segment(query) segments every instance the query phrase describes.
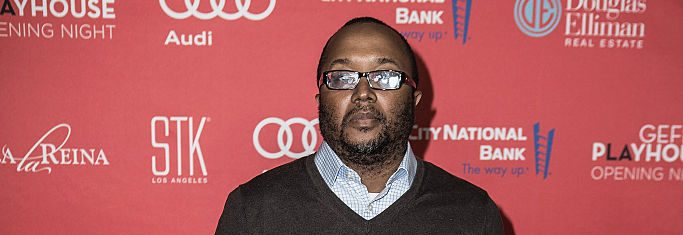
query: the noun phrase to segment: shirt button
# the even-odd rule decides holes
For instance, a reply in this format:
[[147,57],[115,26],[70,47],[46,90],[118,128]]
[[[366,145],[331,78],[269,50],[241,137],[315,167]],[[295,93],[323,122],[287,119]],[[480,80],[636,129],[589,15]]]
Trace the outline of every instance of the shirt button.
[[369,204],[367,208],[368,211],[372,211],[372,209],[373,209],[371,204]]

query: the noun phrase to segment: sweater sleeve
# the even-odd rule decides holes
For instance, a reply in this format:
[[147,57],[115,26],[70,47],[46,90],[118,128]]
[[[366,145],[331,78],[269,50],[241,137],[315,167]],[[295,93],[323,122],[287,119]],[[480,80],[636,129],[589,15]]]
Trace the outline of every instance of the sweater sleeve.
[[504,230],[500,212],[495,203],[489,198],[487,201],[486,210],[487,217],[485,227],[485,234],[490,235],[504,235]]
[[218,223],[217,228],[215,234],[247,234],[246,217],[244,209],[244,204],[243,197],[241,191],[241,187],[237,187],[234,191],[230,193],[224,206],[224,209]]

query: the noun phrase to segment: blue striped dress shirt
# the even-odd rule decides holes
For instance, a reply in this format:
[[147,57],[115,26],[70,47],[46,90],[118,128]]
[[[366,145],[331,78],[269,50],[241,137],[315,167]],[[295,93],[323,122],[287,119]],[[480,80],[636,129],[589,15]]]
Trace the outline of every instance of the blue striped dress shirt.
[[359,215],[369,221],[387,208],[403,195],[410,188],[416,173],[416,160],[409,143],[406,152],[397,170],[389,178],[383,190],[378,194],[372,198],[368,191],[366,186],[362,184],[360,176],[352,169],[346,166],[326,142],[323,142],[315,156],[315,164],[325,182],[329,187],[345,204]]

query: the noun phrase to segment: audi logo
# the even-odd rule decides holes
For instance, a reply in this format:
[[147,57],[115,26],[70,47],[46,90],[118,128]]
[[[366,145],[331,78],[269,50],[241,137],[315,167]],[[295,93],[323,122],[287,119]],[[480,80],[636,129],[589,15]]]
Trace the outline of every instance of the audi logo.
[[[256,127],[253,134],[253,144],[258,153],[264,157],[270,159],[276,159],[286,155],[291,158],[297,159],[309,155],[313,153],[317,143],[317,133],[315,127],[319,122],[317,118],[313,120],[309,121],[303,118],[296,117],[285,121],[282,119],[274,117],[270,117],[261,121]],[[266,126],[271,124],[280,126],[277,133],[277,143],[280,150],[276,152],[270,152],[264,149],[259,141],[261,130]],[[292,152],[293,140],[293,132],[291,127],[294,124],[304,125],[301,141],[304,150],[301,152]]]
[[255,14],[249,11],[251,0],[235,0],[235,3],[237,10],[236,12],[224,12],[224,8],[226,4],[226,0],[210,0],[210,3],[212,11],[208,12],[203,12],[199,11],[199,5],[201,0],[185,0],[185,8],[188,9],[184,12],[177,12],[169,8],[165,0],[159,0],[160,6],[165,13],[172,18],[177,19],[185,19],[193,16],[202,20],[207,20],[215,18],[217,16],[226,20],[236,20],[242,17],[255,21],[262,20],[269,16],[274,9],[277,0],[270,0],[268,7],[263,12]]

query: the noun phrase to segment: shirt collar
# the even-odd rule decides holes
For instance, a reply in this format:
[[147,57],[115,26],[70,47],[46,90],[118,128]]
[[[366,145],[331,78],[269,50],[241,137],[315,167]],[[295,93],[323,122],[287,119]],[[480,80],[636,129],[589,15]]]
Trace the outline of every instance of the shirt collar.
[[[316,154],[314,161],[323,179],[329,187],[333,187],[340,175],[344,173],[344,170],[349,171],[354,171],[345,165],[338,156],[324,140]],[[415,156],[409,143],[408,142],[407,150],[396,172],[394,172],[387,182],[389,184],[396,180],[401,179],[407,172],[407,181],[410,186],[415,176],[417,161]]]

